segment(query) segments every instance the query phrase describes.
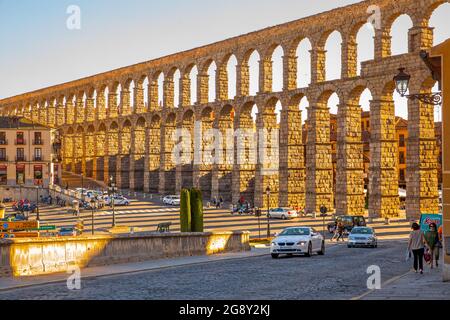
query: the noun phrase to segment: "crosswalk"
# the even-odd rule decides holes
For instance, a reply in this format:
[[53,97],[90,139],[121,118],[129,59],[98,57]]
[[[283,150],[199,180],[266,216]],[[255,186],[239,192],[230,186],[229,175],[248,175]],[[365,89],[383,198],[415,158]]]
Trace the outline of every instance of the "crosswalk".
[[[132,201],[128,207],[115,207],[115,218],[117,225],[124,226],[134,227],[142,231],[155,231],[159,223],[166,222],[172,222],[170,230],[177,233],[180,229],[179,220],[179,208],[146,201]],[[231,215],[227,209],[204,209],[204,220],[205,230],[210,231],[235,231],[246,230],[250,232],[252,237],[266,236],[267,228],[268,221],[264,216],[259,219],[254,216],[248,215]],[[80,216],[75,216],[67,213],[66,208],[43,206],[40,209],[40,214],[41,224],[50,224],[58,227],[74,225],[81,219],[86,229],[90,230],[92,226],[92,212],[88,210],[81,211]],[[322,219],[315,219],[311,217],[303,217],[287,221],[275,219],[270,220],[270,229],[272,234],[282,231],[284,228],[294,226],[311,226],[322,232],[324,228],[324,223]],[[408,236],[409,232],[409,223],[406,221],[399,221],[387,226],[382,222],[372,224],[376,231],[379,238],[383,239],[404,238]],[[107,207],[94,213],[94,224],[96,232],[101,233],[111,227],[113,218],[113,213],[110,207]],[[325,222],[325,227],[331,220],[330,216]],[[37,214],[31,214],[30,218],[35,219]]]

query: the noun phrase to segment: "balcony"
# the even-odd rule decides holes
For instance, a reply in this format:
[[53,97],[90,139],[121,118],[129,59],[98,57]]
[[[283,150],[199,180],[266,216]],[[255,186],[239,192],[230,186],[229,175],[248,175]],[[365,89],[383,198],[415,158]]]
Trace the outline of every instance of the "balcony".
[[8,161],[8,157],[5,155],[0,155],[0,162],[7,162]]
[[15,157],[16,162],[22,162],[26,161],[26,157],[23,155],[16,155],[16,159]]
[[37,139],[32,141],[33,145],[43,145],[44,143],[42,139]]
[[40,161],[40,162],[44,161],[43,158],[43,156],[41,155],[37,156],[39,155],[35,155],[34,157],[33,155],[33,161]]
[[15,139],[15,145],[25,145],[26,143],[25,139]]
[[6,139],[0,139],[0,145],[8,145],[8,140]]

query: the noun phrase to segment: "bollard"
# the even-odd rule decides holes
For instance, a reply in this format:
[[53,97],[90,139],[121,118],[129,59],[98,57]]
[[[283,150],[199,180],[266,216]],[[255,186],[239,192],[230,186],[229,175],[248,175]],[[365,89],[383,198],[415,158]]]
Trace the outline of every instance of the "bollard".
[[387,216],[385,219],[385,225],[389,225],[390,224],[390,220]]

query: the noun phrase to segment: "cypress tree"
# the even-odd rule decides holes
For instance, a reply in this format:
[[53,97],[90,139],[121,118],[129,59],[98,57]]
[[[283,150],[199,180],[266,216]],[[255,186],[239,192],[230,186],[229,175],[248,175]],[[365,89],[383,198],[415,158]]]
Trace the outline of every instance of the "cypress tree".
[[190,193],[188,189],[183,189],[181,190],[180,203],[180,222],[181,232],[191,232],[191,206]]

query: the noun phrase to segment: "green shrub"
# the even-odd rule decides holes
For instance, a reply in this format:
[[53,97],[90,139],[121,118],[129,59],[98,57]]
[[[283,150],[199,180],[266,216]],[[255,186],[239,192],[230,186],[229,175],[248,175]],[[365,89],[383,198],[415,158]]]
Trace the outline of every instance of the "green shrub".
[[183,189],[181,190],[180,201],[180,222],[181,232],[191,232],[191,206],[190,193],[188,189]]
[[203,232],[204,228],[203,209],[203,205],[202,192],[198,189],[193,188],[190,191],[191,214],[192,218],[191,223],[192,229],[191,227],[192,232]]

